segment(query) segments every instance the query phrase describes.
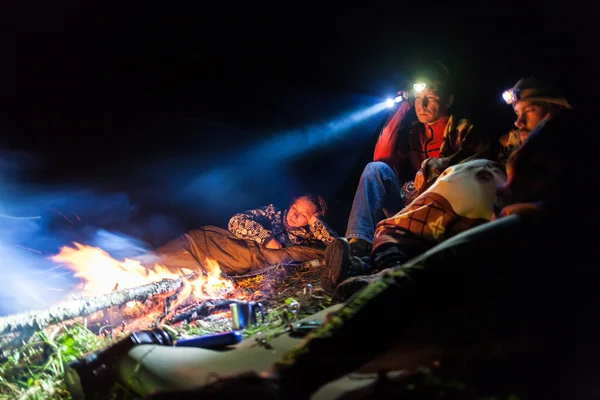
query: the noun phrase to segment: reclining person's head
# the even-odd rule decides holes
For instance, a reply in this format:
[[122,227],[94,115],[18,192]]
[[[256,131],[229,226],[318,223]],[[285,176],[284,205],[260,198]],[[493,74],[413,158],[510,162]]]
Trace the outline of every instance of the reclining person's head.
[[434,61],[417,67],[412,88],[414,97],[415,107],[415,112],[419,121],[426,124],[432,124],[449,114],[449,110],[453,103],[454,99],[452,79],[448,70],[440,61]]
[[544,119],[552,115],[556,115],[562,111],[572,108],[563,95],[554,87],[548,84],[542,82],[532,77],[520,79],[513,88],[507,90],[503,93],[503,97],[507,104],[511,104],[516,115],[516,119],[514,123],[523,142],[526,139],[534,128]]
[[315,214],[318,214],[324,217],[327,213],[328,209],[326,202],[321,196],[310,193],[308,193],[297,197],[293,198],[290,204],[286,219],[287,224],[292,227],[300,227],[307,226],[311,217]]

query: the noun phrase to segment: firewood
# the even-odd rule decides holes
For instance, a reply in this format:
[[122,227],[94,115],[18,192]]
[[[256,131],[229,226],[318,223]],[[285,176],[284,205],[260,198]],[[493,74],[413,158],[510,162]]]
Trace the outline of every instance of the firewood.
[[225,299],[221,300],[209,300],[205,301],[199,305],[176,315],[167,322],[169,324],[177,324],[185,321],[189,323],[196,319],[202,318],[216,312],[228,310],[230,304],[238,303],[242,303],[242,301],[234,300],[228,300]]
[[125,289],[94,297],[77,299],[64,304],[57,305],[44,310],[34,311],[24,313],[0,318],[0,335],[21,330],[38,330],[57,323],[79,317],[85,317],[98,311],[123,304],[132,301],[143,301],[155,295],[173,292],[179,288],[183,279],[189,278],[196,275],[192,274],[175,280],[164,280],[148,284],[134,288]]

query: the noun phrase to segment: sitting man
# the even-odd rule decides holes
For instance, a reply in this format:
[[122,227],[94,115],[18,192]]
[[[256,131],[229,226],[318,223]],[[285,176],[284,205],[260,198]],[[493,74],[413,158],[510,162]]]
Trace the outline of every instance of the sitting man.
[[532,77],[520,79],[514,87],[505,91],[503,97],[506,103],[512,106],[517,118],[514,123],[516,128],[500,138],[500,147],[498,154],[499,161],[505,163],[512,152],[518,148],[527,138],[532,130],[546,117],[558,114],[564,110],[572,108],[564,96],[561,95],[557,90],[550,85],[543,83]]
[[[429,160],[443,157],[449,166],[483,149],[483,144],[476,141],[472,132],[473,126],[466,120],[459,120],[449,112],[454,100],[454,94],[450,74],[444,65],[435,61],[431,66],[422,68],[413,87],[414,101],[414,111],[408,101],[401,102],[398,110],[383,129],[376,144],[373,160],[364,169],[357,188],[347,226],[346,236],[349,240],[353,255],[360,257],[370,254],[376,225],[384,218],[393,216],[404,207],[405,191],[402,184],[415,176],[415,186],[420,187],[423,183],[424,172],[420,168],[431,168],[427,164]],[[411,117],[416,112],[416,120]],[[405,185],[410,188],[412,182]]]
[[206,259],[212,259],[217,261],[222,271],[229,275],[242,275],[252,270],[276,264],[292,262],[302,262],[323,258],[324,247],[333,241],[337,235],[327,224],[324,219],[327,212],[327,205],[322,197],[310,194],[306,194],[292,199],[288,210],[280,210],[271,204],[261,208],[234,215],[229,222],[229,231],[213,226],[207,226],[186,233],[143,258],[144,264],[149,266],[158,264],[174,271],[184,268],[194,271],[206,269]]
[[[480,159],[448,167],[432,186],[397,214],[380,222],[375,233],[372,258],[366,262],[350,253],[350,247],[344,238],[339,238],[327,248],[325,255],[325,267],[322,272],[321,283],[323,289],[330,291],[347,278],[369,274],[375,271],[369,264],[373,264],[377,270],[398,266],[415,257],[454,235],[473,227],[490,221],[492,217],[492,205],[496,197],[496,188],[507,180],[503,167],[498,162]],[[360,288],[366,284],[364,280],[357,280],[351,285],[345,285],[343,298],[347,296],[347,290]]]
[[[525,142],[507,161],[508,181],[499,191],[498,213],[493,221],[457,235],[398,268],[390,269],[353,298],[302,343],[261,375],[243,375],[222,379],[193,393],[165,393],[151,398],[220,398],[250,391],[256,395],[261,387],[265,399],[307,399],[323,385],[356,370],[393,347],[418,343],[436,344],[443,350],[436,368],[452,368],[448,374],[455,379],[468,378],[475,387],[463,387],[460,398],[469,397],[567,398],[578,398],[573,391],[583,387],[577,379],[586,379],[579,373],[598,372],[598,362],[595,351],[580,351],[585,347],[596,349],[597,329],[594,324],[598,301],[596,282],[591,278],[597,274],[591,248],[592,236],[583,234],[595,212],[582,218],[581,209],[592,205],[583,185],[576,185],[583,190],[576,199],[563,188],[565,182],[571,183],[591,168],[582,165],[575,152],[563,152],[564,135],[579,127],[571,111],[558,116],[552,116],[539,123]],[[373,398],[418,398],[417,386],[405,381],[396,386],[394,396],[383,397],[386,384]],[[491,352],[481,352],[486,345],[494,344]],[[592,329],[579,329],[587,322]],[[429,387],[434,383],[431,379],[424,383]],[[403,369],[403,365],[396,365],[393,370]],[[434,392],[437,399],[444,392]]]
[[[486,161],[480,160],[457,165],[447,169],[423,192],[415,200],[393,217],[380,222],[377,228],[375,241],[371,257],[361,259],[352,255],[350,246],[344,238],[338,238],[327,248],[325,257],[326,269],[322,276],[322,284],[326,290],[330,290],[349,277],[364,275],[402,264],[453,235],[476,225],[490,220],[495,196],[491,192],[484,189],[488,183],[484,179],[489,179],[492,185],[501,183],[485,177],[483,173],[467,174],[468,166]],[[519,146],[542,120],[558,114],[571,107],[567,100],[553,88],[534,79],[529,78],[521,80],[503,95],[507,103],[512,105],[517,117],[515,124],[517,131],[512,134],[512,143]],[[339,290],[339,297],[345,298],[361,287],[367,284],[368,278],[354,279],[351,285]],[[510,149],[510,141],[504,136],[501,140],[501,149],[498,153],[499,161],[505,160]],[[478,215],[479,221],[464,222],[469,215]],[[442,207],[439,201],[440,195],[448,201]],[[442,210],[446,210],[442,217]]]

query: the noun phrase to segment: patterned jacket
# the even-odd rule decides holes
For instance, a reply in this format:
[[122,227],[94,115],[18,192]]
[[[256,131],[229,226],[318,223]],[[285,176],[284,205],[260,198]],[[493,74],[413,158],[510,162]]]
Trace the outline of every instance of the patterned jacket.
[[264,245],[274,238],[284,247],[295,245],[326,245],[332,242],[338,236],[336,232],[329,227],[322,219],[318,219],[311,225],[304,227],[295,228],[288,225],[286,221],[288,210],[282,211],[272,204],[255,210],[250,210],[234,215],[230,220],[228,226],[229,231],[239,238],[252,240]]
[[[407,181],[403,186],[401,192],[406,205],[408,205],[435,183],[438,177],[450,166],[466,162],[477,159],[486,159],[496,161],[503,165],[505,165],[509,156],[521,145],[521,140],[516,130],[512,130],[505,134],[495,143],[490,143],[482,135],[470,133],[474,126],[467,121],[461,120],[455,130],[458,134],[455,138],[449,140],[450,143],[454,142],[456,151],[445,151],[443,146],[439,158],[428,158],[423,161],[420,170],[424,176],[425,183],[420,191],[416,190],[412,181]],[[448,145],[445,149],[452,149],[452,145]]]

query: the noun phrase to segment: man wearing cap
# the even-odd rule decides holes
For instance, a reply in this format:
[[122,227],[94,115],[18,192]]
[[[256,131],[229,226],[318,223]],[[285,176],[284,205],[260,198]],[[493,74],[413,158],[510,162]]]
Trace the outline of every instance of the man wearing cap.
[[514,124],[516,128],[500,138],[500,142],[499,157],[500,161],[505,162],[512,152],[522,144],[529,134],[543,119],[561,112],[562,110],[572,108],[563,95],[550,85],[545,84],[532,77],[520,79],[514,87],[505,91],[502,96],[506,103],[512,106],[517,118]]
[[[401,265],[454,235],[491,219],[494,194],[493,190],[503,178],[499,172],[494,172],[493,177],[486,177],[484,171],[496,171],[500,165],[490,161],[488,165],[482,161],[466,163],[461,171],[461,166],[439,168],[438,172],[445,176],[442,182],[436,183],[437,177],[431,180],[432,184],[417,191],[418,197],[395,215],[380,221],[377,227],[370,257],[359,257],[352,255],[351,248],[343,238],[339,238],[328,246],[325,256],[326,265],[321,281],[324,288],[330,290],[348,278],[358,277],[345,282],[337,290],[336,297],[344,299],[366,285],[375,277],[364,275]],[[504,100],[513,107],[517,117],[514,124],[516,129],[500,139],[497,162],[505,164],[509,157],[527,138],[532,130],[544,120],[572,107],[556,89],[533,78],[523,78],[512,88],[503,93]],[[531,178],[520,191],[526,191],[527,186],[536,187],[535,176]],[[434,164],[441,159],[432,159],[427,161]]]
[[415,79],[411,93],[414,97],[414,110],[408,101],[401,102],[398,109],[382,131],[375,147],[373,162],[367,164],[361,176],[352,207],[345,236],[349,241],[353,255],[360,257],[370,254],[375,228],[378,222],[397,213],[405,204],[406,191],[410,191],[413,177],[417,189],[425,183],[429,161],[441,157],[447,158],[446,166],[459,161],[481,149],[482,145],[466,140],[473,127],[467,120],[459,120],[449,112],[454,100],[454,92],[450,75],[446,67],[441,63],[436,61],[421,69]]

